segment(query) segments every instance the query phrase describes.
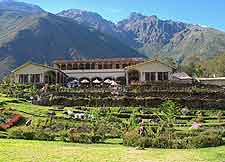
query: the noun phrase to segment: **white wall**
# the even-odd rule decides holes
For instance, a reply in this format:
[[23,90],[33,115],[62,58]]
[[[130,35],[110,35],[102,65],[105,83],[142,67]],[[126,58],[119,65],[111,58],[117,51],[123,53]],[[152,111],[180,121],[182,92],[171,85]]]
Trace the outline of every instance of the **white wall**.
[[159,62],[148,62],[144,63],[138,64],[132,67],[128,68],[128,70],[133,70],[131,69],[138,70],[140,73],[140,79],[141,81],[145,81],[145,72],[156,72],[156,79],[157,77],[157,72],[168,72],[169,74],[169,80],[171,79],[171,75],[173,71],[172,67],[166,65]]
[[63,70],[63,72],[67,74],[69,77],[73,77],[78,79],[83,78],[87,78],[91,79],[97,77],[101,78],[102,79],[108,78],[108,77],[112,78],[125,77],[125,70],[121,69],[93,69],[91,70]]
[[134,66],[136,70],[140,71],[141,72],[172,72],[172,68],[163,64],[155,62],[156,63],[149,62],[151,63],[146,63],[148,62],[141,64],[136,64],[138,65]]
[[43,83],[44,81],[44,73],[50,70],[49,68],[36,65],[32,64],[28,64],[26,65],[20,69],[18,69],[15,73],[14,71],[14,76],[15,80],[13,80],[17,83],[19,83],[19,75],[22,74],[40,74],[40,82]]

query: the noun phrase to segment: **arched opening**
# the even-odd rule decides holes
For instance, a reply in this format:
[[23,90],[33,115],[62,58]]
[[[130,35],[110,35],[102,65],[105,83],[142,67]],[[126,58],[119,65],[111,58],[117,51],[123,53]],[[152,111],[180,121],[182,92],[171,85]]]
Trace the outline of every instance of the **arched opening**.
[[137,70],[131,69],[133,70],[129,70],[128,73],[128,79],[129,83],[138,82],[140,81],[140,72]]
[[90,63],[86,63],[85,65],[85,69],[88,70],[92,67],[91,66]]
[[66,65],[64,64],[61,65],[61,70],[66,70]]
[[67,66],[67,70],[72,70],[73,68],[72,64],[68,64]]

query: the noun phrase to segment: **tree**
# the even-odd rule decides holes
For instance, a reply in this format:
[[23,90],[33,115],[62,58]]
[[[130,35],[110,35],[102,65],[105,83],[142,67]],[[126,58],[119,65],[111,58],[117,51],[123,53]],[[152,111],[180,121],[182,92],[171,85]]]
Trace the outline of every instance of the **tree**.
[[180,114],[180,108],[178,104],[177,103],[170,100],[168,100],[164,102],[160,105],[160,112],[159,112],[160,114],[159,115],[160,119],[166,123],[170,128],[171,125],[172,127],[175,122],[177,115]]

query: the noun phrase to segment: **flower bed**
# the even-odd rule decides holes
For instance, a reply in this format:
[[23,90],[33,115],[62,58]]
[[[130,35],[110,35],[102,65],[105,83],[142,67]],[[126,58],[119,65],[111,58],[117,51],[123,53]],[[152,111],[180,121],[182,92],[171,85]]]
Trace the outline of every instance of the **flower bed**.
[[5,123],[0,125],[0,129],[8,129],[14,126],[15,125],[23,118],[22,115],[18,114],[13,114],[11,118]]

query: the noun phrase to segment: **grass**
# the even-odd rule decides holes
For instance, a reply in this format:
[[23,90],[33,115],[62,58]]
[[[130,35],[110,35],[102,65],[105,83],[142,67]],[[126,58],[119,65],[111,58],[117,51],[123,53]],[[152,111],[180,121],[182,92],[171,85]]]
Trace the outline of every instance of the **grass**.
[[54,142],[32,141],[16,140],[0,139],[0,162],[225,162],[225,146],[214,148],[197,149],[183,150],[176,150],[156,149],[136,150],[135,148],[127,147],[121,145],[115,144],[93,144],[89,145],[85,144],[72,144],[60,142]]
[[[40,106],[34,105],[30,103],[23,101],[22,101],[18,99],[7,97],[0,95],[0,101],[2,101],[6,102],[7,106],[6,104],[5,107],[10,108],[12,108],[16,110],[17,111],[25,112],[26,113],[31,115],[42,116],[47,116],[48,109],[51,107]],[[19,103],[17,103],[13,101],[17,101]]]
[[[122,142],[121,139],[109,139],[103,144],[94,144],[90,145],[84,144],[72,144],[60,142],[29,141],[17,140],[0,139],[0,162],[225,162],[225,146],[214,148],[179,150],[160,149],[156,149],[136,150],[135,148],[127,147],[117,144]],[[30,103],[19,100],[18,99],[19,103],[14,102],[15,98],[10,98],[0,94],[0,101],[5,101],[6,103],[5,107],[10,108],[15,108],[15,111],[21,113],[27,118],[32,118],[34,122],[41,120],[45,121],[49,107],[33,105]],[[58,119],[57,123],[58,122],[62,123],[67,122],[70,124],[76,124],[77,122],[73,121],[69,121],[62,119]],[[207,124],[212,124],[218,120],[215,119],[207,120]],[[0,132],[0,136],[3,137],[7,136],[7,132]],[[190,129],[188,127],[177,127],[177,129],[182,130]],[[62,112],[57,112],[57,116],[62,116]],[[66,109],[72,110],[75,108],[69,107],[65,108]],[[189,122],[185,119],[180,121]]]

